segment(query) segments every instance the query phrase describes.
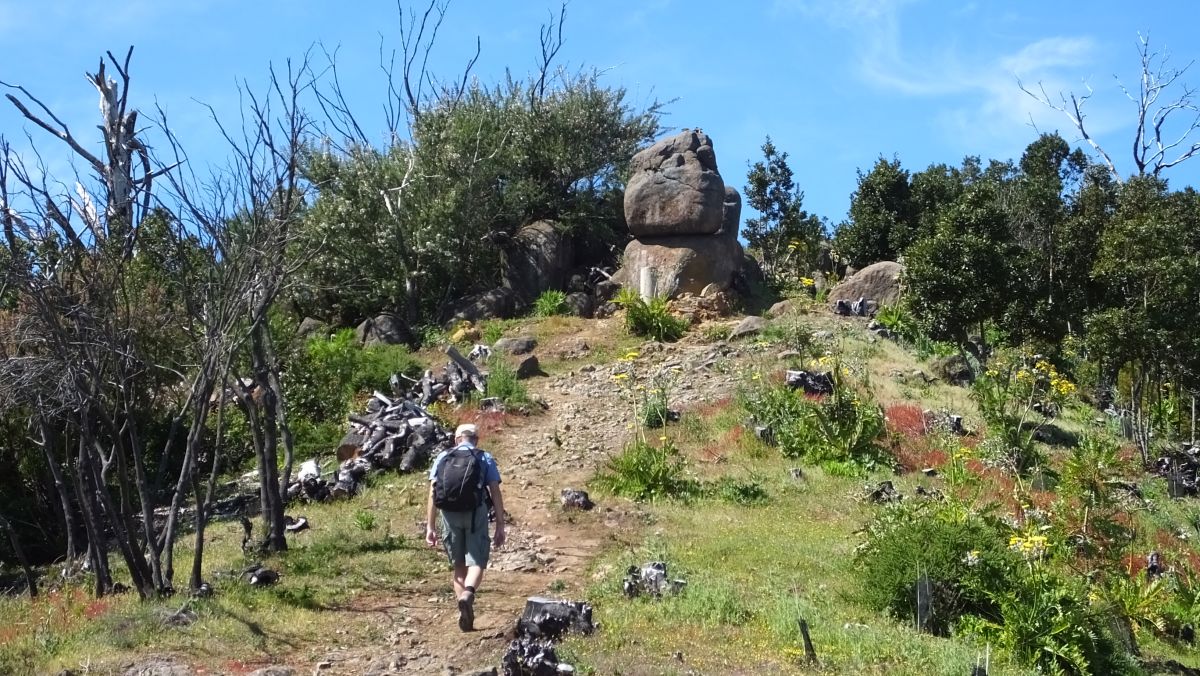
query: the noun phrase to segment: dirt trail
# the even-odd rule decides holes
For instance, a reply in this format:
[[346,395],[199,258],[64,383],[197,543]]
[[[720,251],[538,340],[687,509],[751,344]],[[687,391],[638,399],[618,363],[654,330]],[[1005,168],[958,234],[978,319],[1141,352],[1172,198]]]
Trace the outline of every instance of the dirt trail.
[[[511,518],[507,545],[495,552],[476,606],[476,631],[464,635],[457,627],[457,609],[448,590],[448,574],[423,579],[408,595],[364,599],[353,610],[384,615],[388,626],[395,627],[385,644],[366,652],[359,648],[326,652],[313,664],[295,667],[316,669],[323,674],[470,674],[497,665],[510,638],[509,633],[529,596],[545,594],[580,597],[589,583],[588,566],[613,538],[630,538],[638,517],[634,507],[600,504],[595,511],[565,514],[559,505],[559,492],[566,487],[582,487],[603,461],[629,438],[632,415],[612,380],[613,364],[591,366],[582,361],[569,373],[527,381],[531,395],[550,403],[546,414],[517,419],[499,430],[483,430],[482,446],[496,455],[502,472],[506,506]],[[736,361],[746,349],[720,344],[649,345],[643,349],[637,368],[675,368],[681,374],[672,408],[686,407],[730,395],[737,377]],[[604,340],[602,335],[591,337],[576,335],[562,339],[568,341]],[[540,354],[554,354],[554,343],[539,349]]]

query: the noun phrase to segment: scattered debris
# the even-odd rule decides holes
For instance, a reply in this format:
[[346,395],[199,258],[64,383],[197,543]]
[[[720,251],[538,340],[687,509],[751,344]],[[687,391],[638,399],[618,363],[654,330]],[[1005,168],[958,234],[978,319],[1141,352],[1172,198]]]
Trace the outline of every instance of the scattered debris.
[[516,627],[517,638],[510,644],[502,660],[502,667],[504,676],[553,676],[576,673],[572,665],[560,662],[554,648],[554,643],[569,632],[590,635],[596,629],[592,619],[592,607],[586,603],[558,600],[542,597],[529,597]]
[[595,504],[590,498],[586,491],[569,488],[564,488],[561,492],[561,504],[564,509],[569,509],[590,510],[594,508]]
[[574,673],[574,667],[559,660],[551,641],[526,638],[519,638],[511,642],[502,659],[503,676],[555,676]]
[[306,517],[302,516],[297,517],[285,516],[285,531],[289,533],[297,533],[309,529],[310,525]]
[[886,480],[881,482],[875,487],[868,486],[866,498],[873,503],[880,504],[900,501],[903,497],[896,489],[891,481]]
[[1171,498],[1178,498],[1194,496],[1200,491],[1197,482],[1197,475],[1200,470],[1200,447],[1190,446],[1160,457],[1155,461],[1154,472],[1167,480],[1168,494]]
[[774,431],[770,426],[756,425],[754,428],[755,436],[763,443],[768,446],[777,446],[777,441],[776,436]]
[[584,635],[591,635],[596,630],[592,619],[593,609],[588,603],[553,599],[545,597],[528,597],[522,616],[517,620],[517,636],[539,639],[558,640],[569,632]]
[[1158,578],[1160,578],[1164,571],[1161,556],[1158,551],[1152,551],[1147,558],[1147,566],[1145,570],[1148,582]]
[[832,394],[834,389],[834,382],[830,372],[812,373],[802,370],[786,370],[785,375],[785,384],[792,389],[803,389],[806,394],[821,395]]
[[802,468],[798,467],[794,467],[789,470],[789,474],[792,479],[798,481],[804,480],[806,478]]
[[191,594],[193,598],[211,598],[215,592],[209,582],[203,581]]
[[191,610],[188,604],[186,604],[175,612],[167,614],[163,619],[163,624],[172,627],[184,627],[189,626],[195,622],[198,618],[197,613]]
[[919,497],[927,499],[940,501],[945,499],[944,493],[936,489],[927,489],[919,485],[915,490],[915,494]]
[[247,582],[252,586],[268,586],[277,582],[280,577],[279,573],[275,571],[260,565],[256,565],[246,573]]
[[642,595],[660,597],[665,594],[677,594],[688,583],[681,579],[668,579],[666,562],[657,562],[649,562],[640,567],[632,566],[627,570],[627,574],[623,581],[623,591],[626,597],[633,598]]
[[932,410],[924,410],[923,415],[926,432],[942,431],[959,436],[965,436],[969,433],[963,426],[963,419],[961,415],[952,414],[944,411],[940,412],[936,412]]

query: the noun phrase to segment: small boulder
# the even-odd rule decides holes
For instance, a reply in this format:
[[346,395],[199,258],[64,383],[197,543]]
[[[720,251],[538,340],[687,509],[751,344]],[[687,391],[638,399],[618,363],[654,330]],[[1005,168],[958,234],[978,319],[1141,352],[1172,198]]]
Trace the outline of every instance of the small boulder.
[[949,384],[960,386],[966,386],[974,382],[975,375],[967,359],[959,353],[933,359],[930,363],[931,370],[936,377]]
[[762,317],[752,315],[744,318],[731,332],[729,338],[731,340],[761,332],[767,325],[767,320]]
[[306,317],[301,322],[296,332],[297,337],[303,340],[320,336],[329,332],[329,326],[325,322],[311,317]]
[[527,355],[519,360],[516,370],[516,375],[518,379],[526,379],[545,374],[540,367],[540,363],[538,359],[535,355]]
[[356,329],[356,338],[358,342],[366,346],[381,344],[393,345],[406,343],[411,338],[407,327],[395,314],[385,313],[362,322]]
[[500,338],[492,347],[493,351],[505,354],[514,355],[518,355],[527,354],[533,351],[537,346],[537,340],[531,336],[521,336],[510,338]]
[[448,325],[452,326],[462,320],[477,321],[485,319],[500,318],[512,316],[515,312],[518,304],[517,294],[512,288],[498,287],[491,290],[469,296],[459,301],[452,312]]
[[580,292],[574,292],[567,295],[565,299],[565,303],[571,315],[584,318],[590,318],[592,315],[594,304],[591,296],[586,293]]
[[621,289],[621,284],[610,279],[598,282],[593,289],[593,295],[597,306],[615,298]]
[[791,313],[795,308],[795,302],[789,298],[778,302],[772,305],[767,314],[771,317],[779,317],[785,314]]
[[249,676],[294,676],[296,671],[289,667],[275,665],[258,669],[250,673]]

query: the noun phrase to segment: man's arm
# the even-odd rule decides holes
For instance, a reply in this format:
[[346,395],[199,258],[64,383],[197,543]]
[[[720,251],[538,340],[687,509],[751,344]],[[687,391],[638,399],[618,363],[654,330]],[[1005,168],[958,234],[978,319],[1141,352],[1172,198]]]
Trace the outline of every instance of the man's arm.
[[496,519],[495,524],[495,531],[492,545],[497,548],[503,546],[506,538],[506,528],[504,504],[499,482],[497,481],[488,482],[488,490],[492,500],[495,510]]
[[426,512],[427,518],[427,527],[425,540],[430,547],[436,547],[438,542],[438,533],[435,527],[436,509],[434,503],[434,483],[430,481],[427,502],[427,508]]

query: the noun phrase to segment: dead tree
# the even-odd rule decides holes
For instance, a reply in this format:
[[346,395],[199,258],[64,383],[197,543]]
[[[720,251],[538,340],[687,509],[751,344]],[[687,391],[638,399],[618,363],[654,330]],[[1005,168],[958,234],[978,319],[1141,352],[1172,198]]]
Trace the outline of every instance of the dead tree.
[[[228,365],[234,350],[243,350],[251,369],[247,383],[235,377],[229,390],[248,422],[259,475],[261,507],[269,552],[287,549],[283,508],[294,461],[293,445],[275,341],[269,320],[271,311],[286,290],[304,253],[296,251],[297,239],[293,232],[303,206],[303,180],[300,173],[301,155],[310,122],[301,107],[301,98],[310,88],[313,76],[306,57],[299,65],[288,62],[285,74],[271,69],[268,91],[258,96],[244,85],[240,88],[244,105],[240,129],[223,124],[213,113],[213,119],[231,151],[228,166],[203,183],[176,175],[168,179],[185,220],[208,238],[217,258],[216,279],[206,300],[209,320],[222,316],[220,326],[209,326],[215,333],[229,336],[228,350],[214,352],[205,388],[221,387],[218,397],[223,403]],[[202,556],[203,515],[211,500],[213,481],[212,475],[198,522],[197,556]],[[199,484],[195,477],[180,473],[177,491],[189,487],[199,497]],[[193,566],[192,585],[199,584],[199,559]],[[192,402],[207,411],[209,397]],[[201,429],[190,431],[188,445],[192,446]],[[190,452],[185,463],[194,469],[195,454]],[[182,146],[172,137],[172,145],[179,154]]]
[[[1192,134],[1200,128],[1200,110],[1195,99],[1196,90],[1182,81],[1193,61],[1178,69],[1169,65],[1169,53],[1151,50],[1148,36],[1138,35],[1138,48],[1141,75],[1135,92],[1117,78],[1118,86],[1135,107],[1135,129],[1132,141],[1132,156],[1137,176],[1150,175],[1156,178],[1164,171],[1189,159],[1200,152],[1200,142],[1191,141]],[[1100,157],[1119,184],[1124,180],[1111,156],[1092,135],[1086,123],[1085,105],[1094,95],[1093,89],[1085,83],[1087,93],[1059,92],[1056,98],[1051,96],[1040,82],[1035,92],[1018,80],[1018,85],[1023,92],[1047,106],[1064,114],[1081,136]]]

